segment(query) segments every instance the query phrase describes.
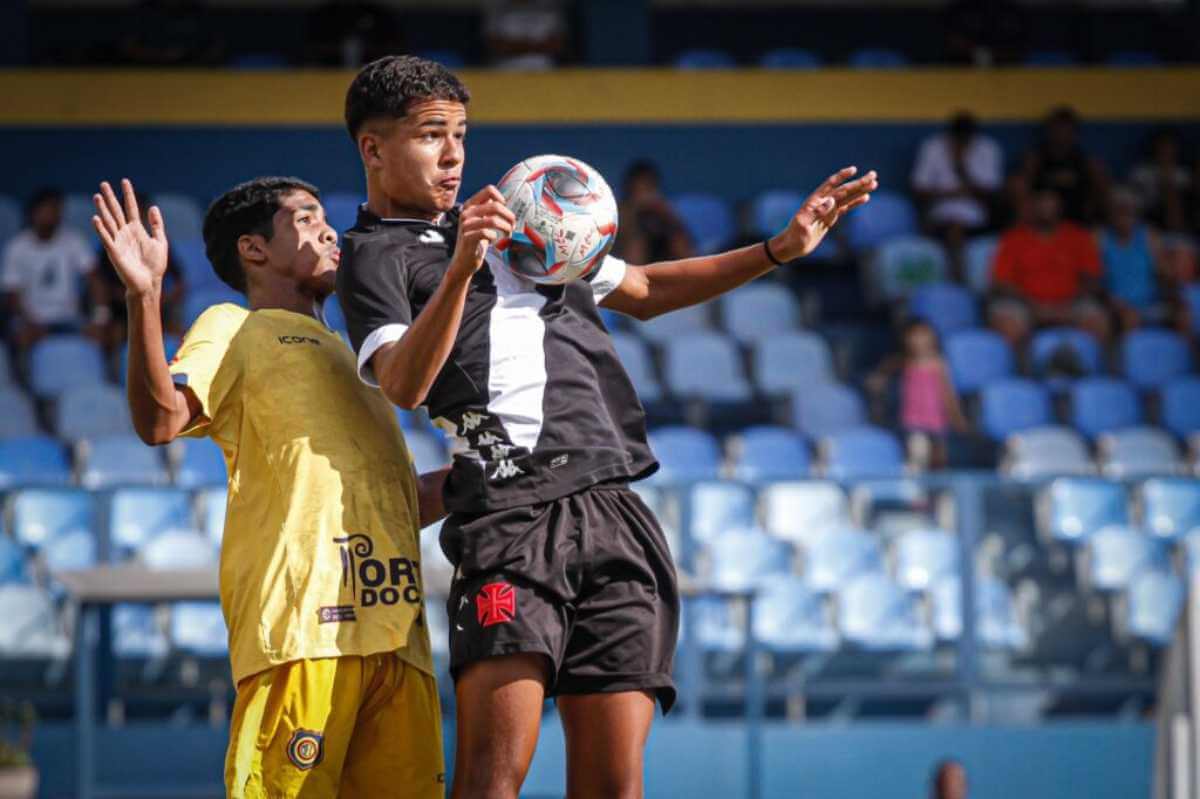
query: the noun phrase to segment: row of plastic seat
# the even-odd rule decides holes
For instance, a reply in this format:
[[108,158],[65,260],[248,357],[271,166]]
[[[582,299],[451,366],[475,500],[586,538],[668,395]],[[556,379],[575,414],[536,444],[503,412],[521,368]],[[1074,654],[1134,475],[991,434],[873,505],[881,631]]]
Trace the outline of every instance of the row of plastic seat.
[[[814,51],[801,48],[780,48],[764,52],[755,62],[756,66],[768,69],[815,69],[829,64],[826,59]],[[901,51],[885,48],[862,48],[850,52],[846,59],[846,66],[857,69],[902,69],[912,65],[911,59]],[[707,69],[733,69],[739,66],[732,53],[718,49],[689,49],[678,54],[673,63],[676,68],[688,70]],[[1145,67],[1162,65],[1162,59],[1153,52],[1137,50],[1122,50],[1108,55],[1103,63],[1112,67]],[[1052,67],[1073,66],[1081,63],[1081,59],[1068,51],[1042,50],[1031,52],[1023,62],[1029,67]]]
[[30,485],[64,486],[75,483],[88,488],[104,488],[128,484],[163,485],[172,484],[183,487],[224,485],[227,479],[223,454],[215,444],[205,439],[181,439],[165,448],[150,448],[134,435],[118,434],[85,439],[69,447],[57,440],[44,436],[0,438],[0,488]]

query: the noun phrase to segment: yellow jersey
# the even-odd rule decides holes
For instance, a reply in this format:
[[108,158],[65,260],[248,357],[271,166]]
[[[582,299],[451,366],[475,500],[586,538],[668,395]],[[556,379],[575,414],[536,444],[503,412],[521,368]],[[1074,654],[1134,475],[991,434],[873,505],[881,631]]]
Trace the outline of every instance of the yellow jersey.
[[252,311],[226,303],[207,309],[190,329],[170,368],[176,383],[190,388],[203,411],[183,435],[211,437],[222,449],[227,467],[229,496],[220,563],[221,606],[228,626],[231,663],[235,681],[282,663],[303,659],[372,654],[393,650],[414,666],[432,675],[429,636],[421,613],[423,596],[419,565],[419,515],[413,465],[392,407],[379,391],[360,382],[354,355],[340,337],[315,318],[277,308]]

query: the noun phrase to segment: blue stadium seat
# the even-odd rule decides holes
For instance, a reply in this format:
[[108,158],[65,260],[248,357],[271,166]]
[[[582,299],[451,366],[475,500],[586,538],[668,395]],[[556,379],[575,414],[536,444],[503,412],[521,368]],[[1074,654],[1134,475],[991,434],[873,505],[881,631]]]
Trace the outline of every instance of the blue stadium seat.
[[23,225],[24,215],[21,209],[21,204],[9,196],[0,195],[0,245],[5,243],[19,232]]
[[1174,379],[1163,386],[1160,393],[1161,405],[1161,413],[1163,424],[1173,433],[1182,438],[1186,438],[1200,431],[1200,377],[1183,377]]
[[184,300],[183,309],[183,324],[185,328],[190,328],[204,311],[214,305],[229,303],[245,307],[247,302],[245,296],[220,283],[220,286],[207,287],[199,291],[189,292]]
[[761,392],[768,395],[780,395],[834,380],[831,351],[827,343],[818,334],[810,332],[792,332],[759,340],[753,345],[752,360],[755,382]]
[[159,623],[159,615],[154,607],[142,605],[119,604],[113,607],[112,619],[113,633],[113,651],[119,658],[134,659],[150,659],[166,657],[169,650],[169,644],[165,632]]
[[1083,477],[1066,477],[1056,479],[1037,494],[1036,511],[1039,532],[1048,540],[1075,543],[1086,539],[1100,529],[1115,525],[1122,525],[1128,523],[1127,499],[1125,489],[1120,484],[1100,479]]
[[1166,540],[1176,540],[1200,530],[1200,481],[1181,478],[1158,477],[1145,480],[1136,490],[1137,506],[1142,527],[1156,537]]
[[664,362],[664,376],[669,390],[675,397],[698,398],[710,401],[746,401],[753,396],[752,388],[743,374],[741,355],[732,339],[717,333],[699,333],[663,342]]
[[16,387],[0,387],[0,439],[35,436],[39,433],[35,410],[33,404],[25,393]]
[[64,449],[60,443],[48,437],[32,436],[0,440],[0,488],[22,485],[37,484],[60,485],[68,483],[71,478],[71,469]]
[[215,488],[199,492],[198,501],[200,511],[201,529],[213,544],[219,545],[222,540],[228,500],[226,488]]
[[[976,581],[976,639],[984,650],[1014,650],[1024,648],[1028,642],[1028,634],[1019,620],[1011,591],[1007,585],[994,577],[983,576]],[[933,625],[936,638],[945,641],[957,641],[963,633],[963,615],[961,579],[958,575],[945,575],[936,581],[931,592]]]
[[89,440],[80,450],[84,464],[80,474],[80,484],[88,488],[102,488],[125,484],[163,485],[170,481],[159,451],[148,446],[134,436],[110,436]]
[[775,538],[756,528],[745,528],[738,530],[730,530],[710,541],[703,549],[702,560],[706,565],[701,572],[707,576],[707,585],[717,590],[740,591],[752,589],[769,575],[790,573],[792,552],[787,543]]
[[148,568],[154,570],[200,569],[217,566],[217,552],[210,539],[198,532],[184,529],[174,529],[165,531],[151,538],[141,546],[138,552],[138,560]]
[[361,196],[355,193],[336,193],[323,194],[322,203],[328,223],[337,231],[339,238],[347,231],[355,226],[359,209],[364,200]]
[[746,429],[742,431],[732,467],[733,476],[740,480],[755,481],[804,478],[808,476],[810,465],[808,446],[802,436],[790,429],[778,427],[760,426]]
[[169,637],[175,648],[188,654],[208,658],[225,658],[228,653],[228,633],[220,605],[215,602],[179,602],[171,608],[170,630]]
[[656,482],[669,482],[710,479],[716,479],[721,463],[721,451],[716,441],[707,431],[681,426],[668,426],[655,429],[649,435],[650,446],[662,466],[654,477]]
[[114,435],[129,435],[134,433],[125,392],[111,384],[86,384],[67,388],[59,395],[55,413],[55,430],[60,438],[71,441]]
[[633,334],[618,332],[613,332],[611,337],[614,348],[640,399],[651,403],[661,399],[663,394],[662,387],[657,377],[650,352],[644,341]]
[[1193,282],[1183,288],[1183,298],[1188,309],[1191,322],[1191,332],[1194,334],[1200,334],[1200,282]]
[[763,238],[768,238],[775,235],[787,227],[793,217],[803,205],[806,197],[800,193],[789,189],[779,189],[762,192],[753,198],[749,211],[749,221],[754,235]]
[[1061,475],[1082,475],[1091,474],[1095,471],[1084,440],[1077,432],[1069,428],[1058,426],[1048,426],[1024,431],[1011,437],[1007,443],[1002,471],[1019,480],[1031,480]]
[[76,531],[90,532],[96,525],[94,496],[85,490],[61,488],[29,488],[17,492],[11,496],[9,507],[11,532],[16,541],[27,547],[37,548],[58,537]]
[[221,290],[225,285],[216,274],[207,256],[206,245],[202,238],[178,238],[172,235],[171,246],[187,285],[189,294],[209,290]]
[[1169,565],[1166,548],[1163,543],[1137,530],[1121,525],[1112,525],[1098,530],[1087,538],[1082,551],[1085,557],[1084,566],[1077,571],[1085,584],[1093,590],[1114,592],[1126,589],[1136,574],[1145,569],[1167,569]]
[[1076,381],[1071,390],[1072,420],[1075,427],[1088,437],[1094,438],[1104,433],[1137,425],[1142,417],[1140,402],[1134,390],[1125,382],[1109,378],[1093,377]]
[[849,514],[846,494],[839,485],[831,481],[818,480],[776,482],[763,488],[761,494],[764,525],[771,534],[779,538],[799,544],[806,544],[815,540],[827,529],[847,524]]
[[1049,424],[1052,420],[1050,398],[1048,392],[1036,382],[1022,378],[1003,378],[987,383],[980,393],[981,423],[983,430],[994,440],[1003,441],[1013,434]]
[[63,206],[63,225],[67,228],[72,229],[82,235],[87,236],[93,229],[91,223],[91,217],[97,213],[90,194],[71,194],[65,196]]
[[634,325],[634,330],[644,338],[659,345],[682,337],[711,332],[710,318],[710,309],[707,304],[688,307],[667,313],[644,322],[639,322]]
[[851,52],[848,58],[849,66],[856,69],[899,69],[909,65],[909,60],[907,56],[897,50],[882,48],[863,48]]
[[718,301],[724,326],[728,333],[741,342],[749,343],[793,332],[798,325],[799,317],[796,299],[783,285],[773,282],[759,281],[723,295]]
[[900,445],[893,434],[881,428],[869,426],[861,426],[830,434],[821,440],[819,447],[825,475],[835,480],[850,480],[874,477],[892,477],[904,474],[904,456]]
[[998,237],[989,235],[975,237],[969,240],[964,249],[963,255],[966,283],[973,293],[980,295],[986,294],[991,289],[991,276],[994,257],[998,244]]
[[731,54],[723,50],[711,49],[693,49],[683,51],[676,57],[674,65],[677,69],[690,70],[715,69],[731,69],[736,68],[736,62]]
[[1074,54],[1059,50],[1041,50],[1030,52],[1025,59],[1025,65],[1032,67],[1056,67],[1073,66],[1077,64],[1078,60]]
[[912,294],[909,300],[909,315],[929,321],[941,337],[961,330],[975,327],[978,323],[978,314],[975,300],[969,292],[961,286],[950,283],[932,283],[917,288]]
[[[164,335],[163,342],[165,358],[169,361],[174,358],[181,344],[181,339],[177,336],[168,333]],[[119,370],[116,377],[122,386],[126,385],[128,370],[128,342],[122,345],[120,356]]]
[[745,624],[744,617],[736,603],[713,597],[702,597],[686,604],[681,621],[681,631],[685,624],[694,631],[695,641],[705,653],[737,653],[745,647]]
[[42,588],[27,584],[9,583],[0,586],[0,605],[4,610],[5,623],[0,626],[0,658],[63,658],[70,652],[70,642],[62,632],[57,611],[52,596]]
[[800,388],[794,393],[792,405],[793,421],[797,428],[811,438],[815,438],[861,425],[866,417],[862,400],[858,392],[847,386],[835,383],[824,383]]
[[1191,356],[1188,343],[1182,336],[1166,330],[1138,329],[1124,334],[1121,350],[1121,369],[1124,376],[1136,387],[1143,390],[1158,388],[1173,379],[1189,372],[1191,368]]
[[1162,58],[1153,52],[1140,50],[1123,50],[1112,53],[1105,62],[1109,67],[1128,68],[1140,68],[1162,66]]
[[910,530],[900,535],[894,546],[895,577],[898,584],[910,591],[929,591],[936,581],[946,575],[959,573],[959,545],[954,535],[944,530],[931,528]]
[[[870,203],[851,214],[847,220],[849,227],[847,235],[850,246],[856,250],[867,250],[881,245],[891,239],[915,235],[918,229],[916,212],[908,198],[898,192],[878,191],[873,194]],[[930,270],[927,253],[923,250],[920,259],[912,259],[914,263],[913,269],[924,274]]]
[[960,331],[947,337],[944,343],[945,354],[954,383],[959,391],[969,393],[979,390],[988,383],[1011,375],[1013,371],[1013,355],[1007,343],[994,331],[978,329]]
[[340,332],[346,332],[348,328],[343,309],[337,294],[333,294],[326,298],[322,305],[321,312],[324,322],[330,329]]
[[1150,427],[1136,427],[1107,432],[1098,439],[1098,449],[1103,475],[1117,479],[1131,479],[1156,475],[1180,474],[1185,468],[1175,441],[1166,431]]
[[0,529],[0,584],[16,582],[26,582],[28,578],[24,555],[19,545],[11,538],[6,535]]
[[692,239],[698,253],[709,254],[721,251],[735,237],[737,230],[734,214],[727,202],[717,195],[701,193],[689,193],[674,196],[671,200],[672,206],[682,221]]
[[451,70],[457,70],[466,67],[466,61],[460,52],[450,49],[431,49],[416,51],[414,54],[427,60],[433,61]]
[[78,570],[92,568],[98,564],[98,540],[91,530],[77,529],[65,532],[47,541],[39,550],[46,567],[52,573],[61,571]]
[[753,491],[747,486],[737,483],[722,481],[706,481],[694,484],[688,495],[688,505],[690,513],[690,533],[694,544],[703,545],[715,540],[731,530],[742,530],[755,526],[755,499]]
[[879,544],[874,536],[860,529],[848,527],[824,530],[803,547],[804,577],[805,583],[818,592],[833,592],[856,576],[879,571],[882,567],[883,559]]
[[228,478],[224,456],[219,446],[210,439],[181,438],[176,443],[181,449],[175,473],[175,485],[185,488],[197,488],[209,486],[225,486]]
[[42,397],[56,397],[66,389],[87,384],[102,383],[106,381],[106,372],[100,347],[94,342],[81,336],[64,334],[48,336],[33,346],[30,356],[30,384],[35,393]]
[[418,474],[436,470],[449,465],[450,460],[438,438],[431,434],[418,431],[409,431],[404,436]]
[[877,248],[866,263],[864,288],[871,303],[878,304],[902,300],[923,287],[944,282],[949,278],[948,260],[941,242],[916,235],[897,232],[879,241]]
[[126,552],[137,551],[148,542],[173,530],[191,531],[194,527],[190,495],[182,489],[164,488],[123,488],[113,492],[109,509],[109,535],[112,548]]
[[917,606],[912,596],[893,583],[884,573],[870,573],[857,576],[841,587],[837,595],[838,612],[837,623],[843,640],[859,648],[869,651],[919,651],[928,649],[932,643],[932,633],[922,624]]
[[1087,374],[1094,374],[1102,370],[1102,356],[1099,345],[1093,336],[1079,328],[1065,327],[1055,327],[1041,330],[1034,334],[1030,347],[1030,355],[1035,374],[1041,375],[1045,373],[1052,359],[1062,351],[1074,352],[1074,361]]
[[163,217],[167,230],[172,238],[191,239],[202,238],[204,212],[193,198],[186,195],[167,193],[159,193],[152,198],[153,204],[158,206]]
[[838,636],[826,612],[824,598],[793,575],[775,575],[760,582],[754,610],[754,630],[757,641],[770,652],[782,655],[833,652],[838,646]]
[[799,48],[779,48],[765,52],[760,59],[760,67],[768,69],[810,69],[819,68],[824,60],[817,54],[810,50]]
[[1183,581],[1172,572],[1156,569],[1149,569],[1136,574],[1130,581],[1123,606],[1125,614],[1120,624],[1126,634],[1157,647],[1166,647],[1174,640],[1177,620],[1182,609],[1186,593]]

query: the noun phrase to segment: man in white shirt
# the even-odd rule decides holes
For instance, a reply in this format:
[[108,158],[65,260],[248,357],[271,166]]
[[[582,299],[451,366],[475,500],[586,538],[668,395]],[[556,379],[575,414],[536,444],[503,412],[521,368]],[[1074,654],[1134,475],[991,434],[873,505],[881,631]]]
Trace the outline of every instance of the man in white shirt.
[[39,339],[50,333],[80,331],[85,324],[81,300],[81,284],[86,278],[94,294],[97,290],[93,274],[97,257],[81,234],[62,225],[63,194],[55,189],[43,189],[33,196],[28,206],[28,226],[6,244],[0,266],[0,287],[5,293],[11,320],[11,333],[18,350],[22,354]]

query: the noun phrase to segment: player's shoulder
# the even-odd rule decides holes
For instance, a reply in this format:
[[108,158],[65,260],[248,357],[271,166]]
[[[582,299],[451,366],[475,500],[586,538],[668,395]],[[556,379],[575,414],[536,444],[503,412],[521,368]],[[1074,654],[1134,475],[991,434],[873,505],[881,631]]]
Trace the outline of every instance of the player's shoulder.
[[187,338],[202,336],[206,338],[223,338],[230,337],[245,324],[250,316],[250,310],[233,303],[226,302],[213,305],[204,310],[199,316],[188,331]]

